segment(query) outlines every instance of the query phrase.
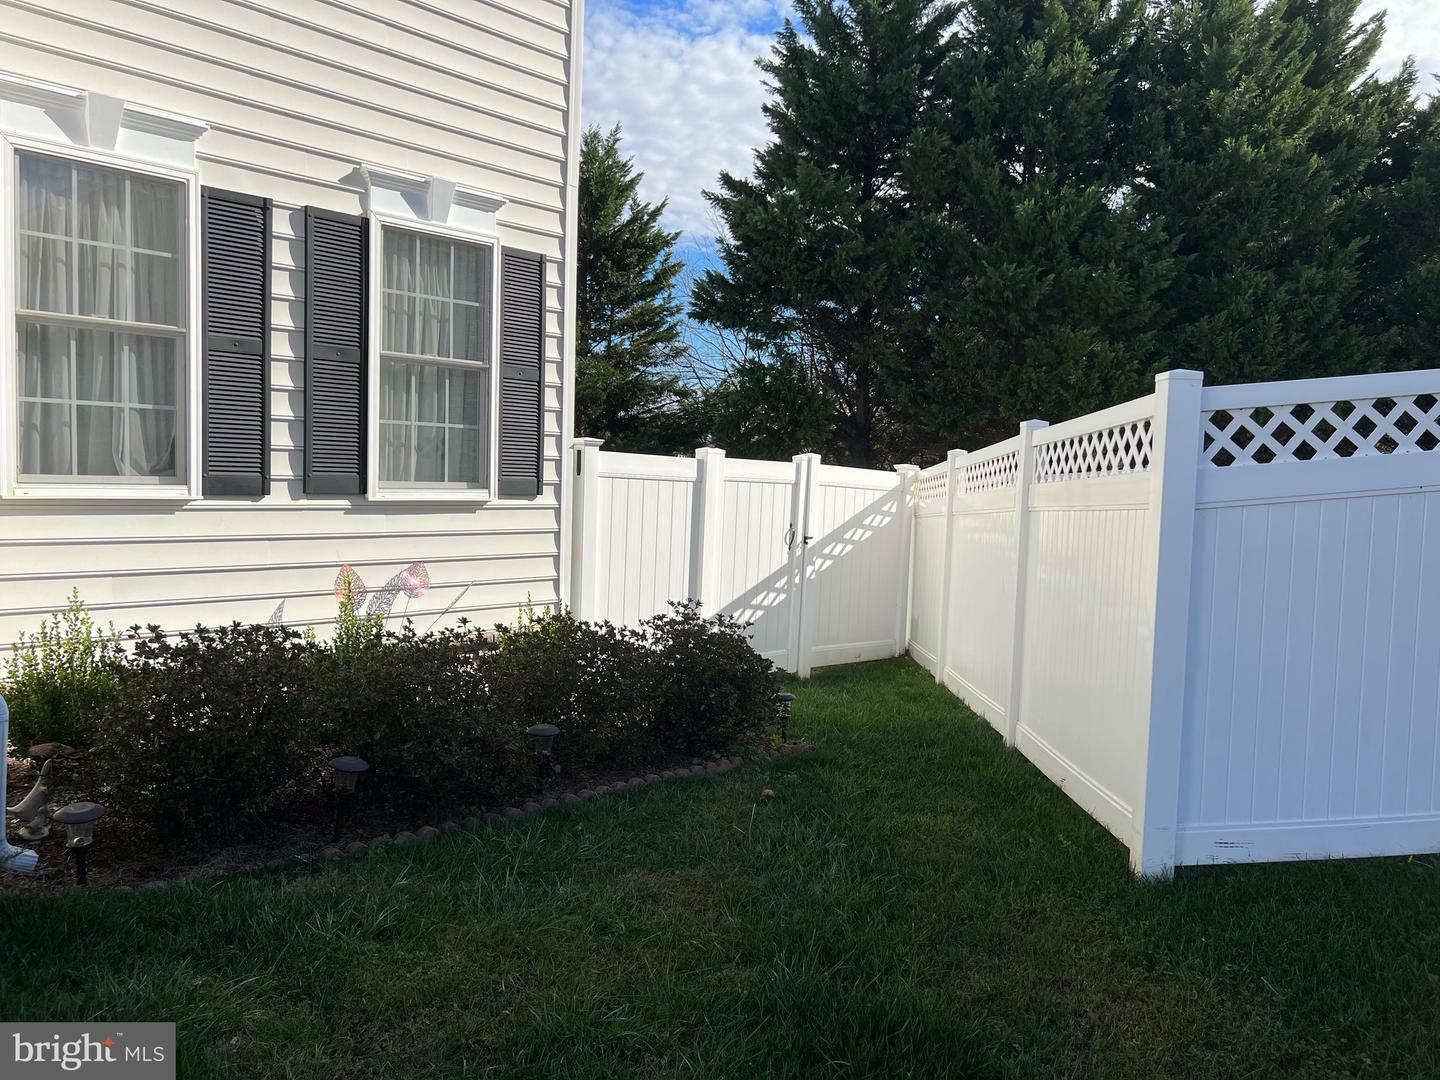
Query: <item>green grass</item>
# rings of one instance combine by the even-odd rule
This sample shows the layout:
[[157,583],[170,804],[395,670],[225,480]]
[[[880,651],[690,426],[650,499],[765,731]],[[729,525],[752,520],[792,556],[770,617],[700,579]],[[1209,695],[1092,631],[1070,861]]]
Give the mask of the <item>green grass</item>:
[[1191,869],[1170,886],[1140,885],[1129,876],[1124,849],[918,668],[900,660],[827,672],[799,688],[795,728],[820,747],[814,756],[622,796],[493,832],[286,874],[259,874],[141,894],[72,894],[0,900],[0,1018],[178,1021],[182,1076],[381,1077],[1235,1076],[1434,1075],[1440,1038],[1440,865],[1432,859]]

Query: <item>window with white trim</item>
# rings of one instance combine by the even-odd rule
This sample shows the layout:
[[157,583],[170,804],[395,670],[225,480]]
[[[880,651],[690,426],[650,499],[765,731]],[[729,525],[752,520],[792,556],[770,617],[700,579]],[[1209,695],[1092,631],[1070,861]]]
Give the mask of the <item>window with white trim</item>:
[[184,185],[176,180],[22,150],[16,158],[16,238],[17,474],[20,481],[176,484],[184,478],[185,389],[187,346],[188,275],[186,266],[187,200]]
[[383,262],[379,396],[380,483],[387,488],[487,489],[490,471],[491,375],[494,332],[494,254],[492,246],[386,226],[383,230]]

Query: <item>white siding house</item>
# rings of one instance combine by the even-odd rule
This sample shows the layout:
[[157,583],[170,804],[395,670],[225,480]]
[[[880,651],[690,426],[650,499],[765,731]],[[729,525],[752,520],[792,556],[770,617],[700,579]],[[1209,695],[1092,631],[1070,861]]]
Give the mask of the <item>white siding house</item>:
[[285,622],[324,629],[334,618],[336,570],[349,562],[373,590],[414,561],[426,564],[431,590],[398,603],[424,627],[443,611],[486,623],[512,620],[519,604],[553,605],[567,594],[569,469],[561,466],[573,437],[574,287],[581,0],[0,0],[0,644],[11,642],[78,591],[103,622],[160,624],[169,631],[235,620],[266,621],[283,601]]

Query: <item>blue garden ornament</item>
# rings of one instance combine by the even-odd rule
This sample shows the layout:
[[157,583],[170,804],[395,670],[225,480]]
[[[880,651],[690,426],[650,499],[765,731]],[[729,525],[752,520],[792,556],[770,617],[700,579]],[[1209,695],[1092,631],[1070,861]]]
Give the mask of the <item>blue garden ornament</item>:
[[[33,872],[38,864],[38,855],[35,851],[12,846],[6,841],[3,818],[0,818],[0,868],[17,872]],[[0,694],[0,751],[8,751],[9,706]],[[0,766],[0,808],[5,807],[8,767]]]

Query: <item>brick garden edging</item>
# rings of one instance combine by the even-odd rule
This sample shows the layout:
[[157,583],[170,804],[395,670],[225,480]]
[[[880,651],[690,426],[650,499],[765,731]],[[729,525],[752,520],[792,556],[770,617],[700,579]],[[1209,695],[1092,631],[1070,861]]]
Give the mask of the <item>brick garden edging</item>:
[[[173,882],[202,880],[206,877],[225,877],[258,870],[277,870],[317,864],[349,856],[357,856],[378,847],[395,844],[404,845],[427,843],[447,834],[461,832],[474,833],[549,811],[582,804],[616,793],[642,789],[671,781],[726,774],[747,765],[774,762],[813,751],[813,745],[805,742],[791,742],[764,751],[755,759],[730,756],[708,763],[651,772],[624,780],[531,800],[457,821],[447,820],[438,826],[426,825],[379,836],[367,841],[355,840],[343,845],[329,845],[317,853],[300,852],[241,869],[232,868],[216,874],[146,881],[136,888],[147,891],[161,888]],[[120,885],[108,889],[113,892],[133,891],[132,886]]]

